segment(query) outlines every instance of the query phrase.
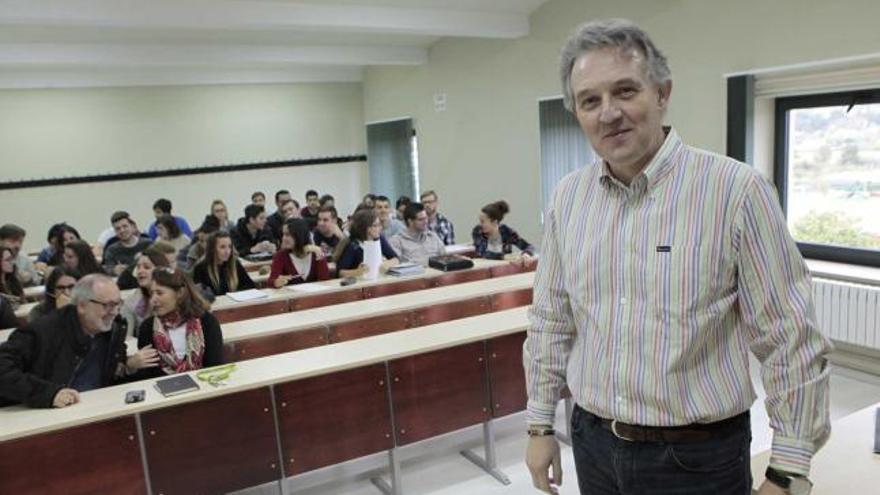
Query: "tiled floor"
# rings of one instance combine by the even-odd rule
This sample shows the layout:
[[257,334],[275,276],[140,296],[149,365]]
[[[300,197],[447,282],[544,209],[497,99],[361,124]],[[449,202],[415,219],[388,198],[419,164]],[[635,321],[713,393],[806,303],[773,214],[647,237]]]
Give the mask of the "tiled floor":
[[[457,453],[459,449],[469,447],[481,449],[481,428],[473,428],[402,449],[402,487],[405,495],[515,495],[540,493],[532,488],[530,478],[522,460],[526,442],[523,432],[523,415],[517,414],[496,423],[496,445],[499,468],[510,477],[511,485],[503,486]],[[368,479],[372,475],[381,474],[387,458],[382,454],[288,480],[287,489],[292,495],[381,495]],[[880,377],[836,367],[833,372],[831,383],[831,419],[837,419],[880,401]],[[770,447],[771,433],[763,403],[764,392],[760,385],[757,363],[753,363],[753,379],[760,398],[752,408],[753,437],[752,452],[759,452]],[[563,445],[563,483],[559,494],[576,495],[578,491],[570,448]],[[250,489],[242,493],[249,495],[279,494],[278,484]]]

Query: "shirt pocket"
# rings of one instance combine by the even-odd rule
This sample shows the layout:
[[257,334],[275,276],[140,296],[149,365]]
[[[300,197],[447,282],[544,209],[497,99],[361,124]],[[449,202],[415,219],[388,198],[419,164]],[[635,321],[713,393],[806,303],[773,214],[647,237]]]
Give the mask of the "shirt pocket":
[[700,312],[705,306],[713,290],[713,278],[718,274],[718,266],[724,262],[720,259],[714,259],[710,247],[705,244],[680,244],[667,246],[658,246],[652,254],[653,286],[654,316],[671,338],[682,337],[699,321]]

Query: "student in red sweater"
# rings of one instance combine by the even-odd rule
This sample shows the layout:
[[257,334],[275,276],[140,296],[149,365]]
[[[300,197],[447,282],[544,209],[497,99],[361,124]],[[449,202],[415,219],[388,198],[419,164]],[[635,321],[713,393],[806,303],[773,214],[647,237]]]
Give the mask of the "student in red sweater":
[[275,288],[280,288],[286,285],[327,280],[330,276],[327,260],[320,248],[312,243],[307,221],[299,218],[286,220],[283,226],[282,233],[281,249],[273,257],[268,283]]

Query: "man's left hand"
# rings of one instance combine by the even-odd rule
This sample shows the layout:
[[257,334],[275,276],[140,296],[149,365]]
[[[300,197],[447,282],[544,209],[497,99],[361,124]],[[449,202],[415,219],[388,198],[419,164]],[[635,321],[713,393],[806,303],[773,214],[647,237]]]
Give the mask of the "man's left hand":
[[758,495],[788,495],[789,491],[780,487],[777,485],[765,479],[756,493]]

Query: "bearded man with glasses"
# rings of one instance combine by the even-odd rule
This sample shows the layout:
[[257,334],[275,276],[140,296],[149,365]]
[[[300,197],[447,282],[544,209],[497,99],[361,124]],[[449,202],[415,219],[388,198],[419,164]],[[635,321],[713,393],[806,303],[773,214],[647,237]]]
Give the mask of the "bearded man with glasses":
[[85,276],[75,284],[71,294],[71,303],[48,316],[14,331],[6,342],[0,345],[0,406],[21,403],[29,407],[45,408],[70,406],[80,401],[79,393],[111,385],[144,365],[144,358],[138,354],[127,357],[125,340],[126,332],[124,320],[117,317],[122,303],[119,290],[113,280],[101,273]]

